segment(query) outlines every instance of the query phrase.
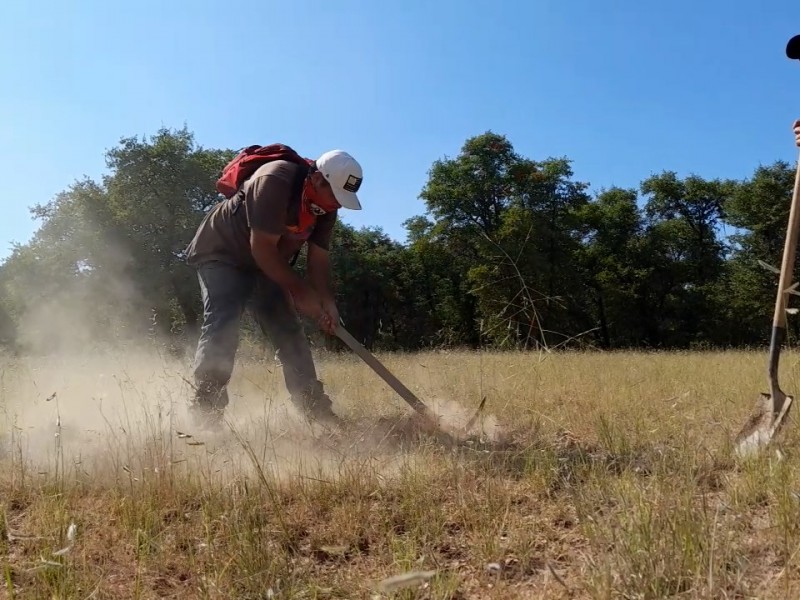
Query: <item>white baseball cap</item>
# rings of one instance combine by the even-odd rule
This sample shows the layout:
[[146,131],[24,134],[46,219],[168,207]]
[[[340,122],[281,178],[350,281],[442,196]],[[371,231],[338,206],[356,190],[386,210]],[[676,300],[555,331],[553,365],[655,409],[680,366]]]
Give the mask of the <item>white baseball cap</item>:
[[331,186],[335,197],[341,206],[354,210],[361,210],[361,205],[356,193],[360,188],[363,178],[362,168],[358,162],[347,152],[340,150],[332,150],[321,155],[316,161],[316,167],[324,176]]

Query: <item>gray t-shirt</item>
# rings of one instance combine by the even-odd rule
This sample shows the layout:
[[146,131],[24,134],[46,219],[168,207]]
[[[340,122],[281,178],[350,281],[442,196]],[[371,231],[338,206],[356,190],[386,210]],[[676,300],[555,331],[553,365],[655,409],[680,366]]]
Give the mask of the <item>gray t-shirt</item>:
[[252,229],[282,236],[279,245],[282,256],[288,261],[302,246],[306,241],[328,250],[332,232],[337,216],[337,210],[316,218],[316,223],[304,231],[295,234],[286,228],[297,224],[303,182],[306,171],[303,167],[292,162],[280,160],[261,165],[233,198],[222,201],[213,207],[202,221],[186,250],[188,264],[195,265],[215,260],[250,269],[258,268],[250,250],[250,233]]

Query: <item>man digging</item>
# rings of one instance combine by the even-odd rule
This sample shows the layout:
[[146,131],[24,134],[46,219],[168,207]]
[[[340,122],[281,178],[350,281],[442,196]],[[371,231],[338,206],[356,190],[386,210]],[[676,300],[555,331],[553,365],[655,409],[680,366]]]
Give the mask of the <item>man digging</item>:
[[[352,156],[340,150],[326,152],[315,161],[300,158],[292,149],[281,145],[262,147],[252,146],[242,151],[226,167],[216,186],[226,197],[205,216],[187,250],[187,263],[197,270],[203,304],[203,322],[194,360],[193,371],[196,389],[189,411],[198,426],[218,427],[229,400],[227,390],[238,345],[240,319],[247,304],[262,332],[272,340],[283,367],[284,381],[292,402],[308,419],[330,424],[340,423],[316,373],[310,348],[297,313],[311,319],[326,333],[333,334],[340,319],[330,284],[329,251],[331,236],[339,208],[362,209],[357,193],[362,182],[362,167]],[[302,279],[292,268],[292,259],[307,243],[307,279]]]

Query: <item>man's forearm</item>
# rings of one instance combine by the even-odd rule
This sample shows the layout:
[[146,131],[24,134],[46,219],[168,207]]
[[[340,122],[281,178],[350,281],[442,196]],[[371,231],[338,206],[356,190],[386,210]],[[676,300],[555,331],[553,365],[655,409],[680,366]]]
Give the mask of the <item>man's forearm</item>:
[[308,278],[311,285],[314,289],[323,299],[332,300],[334,296],[331,286],[331,281],[329,273],[327,269],[309,265],[308,270]]
[[331,284],[330,269],[330,261],[328,252],[310,243],[308,254],[307,267],[308,279],[311,285],[318,294],[325,300],[333,301],[334,297]]

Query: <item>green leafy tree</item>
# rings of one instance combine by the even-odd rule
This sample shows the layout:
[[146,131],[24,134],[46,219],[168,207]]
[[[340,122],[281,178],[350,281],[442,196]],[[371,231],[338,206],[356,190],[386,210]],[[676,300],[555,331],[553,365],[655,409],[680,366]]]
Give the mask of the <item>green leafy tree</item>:
[[650,224],[649,233],[655,257],[659,258],[655,273],[654,304],[658,311],[653,314],[660,321],[658,342],[670,345],[686,346],[692,343],[712,343],[725,328],[724,296],[727,289],[727,276],[723,243],[718,233],[724,206],[736,187],[732,181],[709,180],[693,175],[680,180],[674,172],[664,172],[642,182],[640,191],[648,197],[644,210]]
[[649,308],[640,300],[645,292],[646,282],[651,280],[654,266],[649,256],[643,216],[639,210],[637,191],[632,189],[611,188],[600,193],[596,200],[584,206],[582,217],[585,223],[586,231],[581,250],[582,278],[586,287],[587,313],[591,316],[595,339],[600,346],[605,348],[640,345],[646,340],[647,322],[649,315]]
[[563,158],[536,162],[519,156],[505,137],[489,132],[467,140],[457,158],[436,161],[421,195],[433,220],[424,234],[416,236],[414,244],[419,246],[424,239],[444,247],[449,254],[451,275],[458,280],[459,288],[451,298],[459,304],[455,312],[470,329],[463,334],[462,343],[477,344],[480,336],[500,346],[525,347],[549,343],[548,336],[560,341],[579,315],[574,292],[580,288],[577,276],[576,251],[580,244],[580,207],[588,201],[584,184],[573,182],[569,162]]
[[[18,322],[25,321],[25,331],[36,331],[41,344],[47,330],[40,315],[60,316],[62,338],[78,341],[140,336],[154,327],[167,337],[175,324],[197,325],[199,296],[192,272],[184,263],[182,252],[208,207],[219,198],[214,188],[214,181],[231,152],[195,148],[192,135],[184,129],[174,132],[163,130],[149,140],[125,139],[107,154],[108,173],[100,183],[88,179],[77,182],[46,204],[34,206],[30,211],[42,224],[29,244],[18,246],[3,265],[2,278],[5,283],[5,303]],[[51,322],[49,332],[60,329]]]
[[193,273],[185,264],[183,253],[204,214],[220,198],[215,189],[215,182],[224,165],[232,157],[232,151],[206,150],[196,146],[193,135],[185,129],[173,132],[163,129],[149,140],[126,138],[107,154],[107,162],[112,174],[105,179],[109,207],[113,215],[113,228],[119,234],[133,258],[125,267],[126,278],[148,284],[140,287],[142,309],[151,310],[162,332],[167,332],[179,321],[193,331],[198,322],[197,288]]
[[[795,170],[783,161],[757,168],[744,182],[678,176],[669,170],[643,180],[638,190],[613,188],[590,197],[585,183],[576,180],[568,158],[530,159],[519,155],[505,136],[487,132],[467,139],[456,156],[435,161],[420,195],[427,211],[406,221],[409,242],[401,245],[378,228],[355,229],[340,222],[336,227],[332,252],[333,277],[341,314],[347,327],[370,348],[412,350],[440,346],[516,348],[583,344],[607,348],[644,346],[665,348],[763,343],[768,339],[777,275],[763,265],[780,265]],[[156,335],[161,339],[194,343],[201,309],[198,284],[182,253],[208,209],[220,199],[213,185],[233,150],[200,148],[187,128],[176,130],[160,129],[152,138],[124,138],[106,154],[108,172],[100,181],[80,180],[30,212],[42,223],[29,243],[17,246],[0,268],[0,345],[26,349],[65,349]],[[333,349],[341,344],[310,329],[314,342]],[[726,239],[725,226],[735,228]]]

